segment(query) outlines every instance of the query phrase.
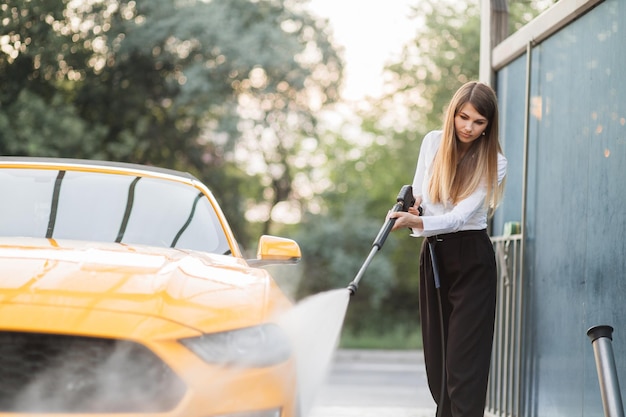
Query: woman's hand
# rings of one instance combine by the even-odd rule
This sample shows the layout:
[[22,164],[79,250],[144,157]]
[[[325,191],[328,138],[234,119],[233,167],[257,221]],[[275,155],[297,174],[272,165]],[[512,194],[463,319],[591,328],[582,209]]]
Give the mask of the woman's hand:
[[408,209],[408,213],[413,215],[416,216],[421,216],[422,214],[422,209],[421,204],[422,200],[421,195],[420,197],[416,197],[414,205]]
[[414,209],[417,213],[419,216],[419,209],[421,205],[422,201],[422,197],[420,196],[416,197],[415,198],[415,202],[413,206],[414,207],[409,208],[409,212],[411,212],[411,209]]
[[418,208],[419,206],[416,201],[416,206],[410,207],[408,212],[404,211],[390,211],[387,215],[387,219],[397,219],[390,230],[395,230],[407,228],[412,229],[416,229],[420,230],[423,229],[424,225],[420,216]]
[[403,228],[418,229],[423,229],[423,223],[421,218],[419,215],[408,212],[389,212],[387,217],[390,219],[396,219],[391,231]]
[[423,229],[423,223],[421,217],[420,219],[419,207],[422,201],[421,197],[417,197],[414,205],[408,209],[408,212],[399,211],[395,212],[390,211],[387,216],[387,219],[396,219],[391,231],[403,228],[418,229]]

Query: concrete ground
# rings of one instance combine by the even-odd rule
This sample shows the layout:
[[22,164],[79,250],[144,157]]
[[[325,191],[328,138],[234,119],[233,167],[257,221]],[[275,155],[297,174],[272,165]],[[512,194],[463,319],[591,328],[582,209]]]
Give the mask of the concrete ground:
[[434,417],[435,407],[427,385],[422,351],[339,350],[335,353],[333,363],[325,383],[319,390],[309,417]]

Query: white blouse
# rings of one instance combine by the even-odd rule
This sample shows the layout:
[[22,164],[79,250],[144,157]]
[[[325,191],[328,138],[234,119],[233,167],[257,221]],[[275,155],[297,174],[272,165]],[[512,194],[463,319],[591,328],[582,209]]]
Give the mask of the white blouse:
[[[470,195],[456,204],[448,204],[434,203],[429,199],[428,186],[432,172],[432,164],[442,138],[442,131],[432,131],[426,135],[422,143],[418,159],[417,166],[412,186],[415,197],[422,197],[423,221],[423,230],[413,229],[412,237],[425,237],[464,230],[486,230],[488,209],[485,204],[487,192],[487,186],[485,182]],[[498,153],[498,183],[501,183],[506,173],[507,161],[504,155]]]

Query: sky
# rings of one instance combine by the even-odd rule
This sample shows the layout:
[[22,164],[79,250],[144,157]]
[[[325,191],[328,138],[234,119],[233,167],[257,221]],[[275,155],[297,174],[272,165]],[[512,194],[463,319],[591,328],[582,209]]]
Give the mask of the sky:
[[316,15],[329,19],[330,26],[333,28],[335,41],[345,48],[344,58],[345,62],[343,99],[350,101],[357,101],[368,96],[376,97],[382,93],[382,71],[386,62],[399,55],[404,44],[414,36],[416,22],[410,20],[410,5],[415,4],[416,0],[310,0],[310,10]]

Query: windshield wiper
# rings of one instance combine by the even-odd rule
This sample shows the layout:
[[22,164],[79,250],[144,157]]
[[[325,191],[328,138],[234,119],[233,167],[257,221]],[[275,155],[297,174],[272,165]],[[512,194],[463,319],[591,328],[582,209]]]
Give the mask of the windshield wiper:
[[134,202],[135,190],[137,182],[142,178],[137,176],[130,184],[128,194],[126,206],[125,210],[117,237],[115,241],[116,243],[120,243],[124,236],[129,221],[133,206]]
[[191,211],[186,221],[176,235],[173,240],[170,246],[171,248],[175,247],[179,239],[188,227],[192,220],[194,216],[198,202],[203,196],[204,195],[200,192],[196,197],[193,202],[192,206]]
[[49,218],[49,222],[47,227],[46,236],[47,239],[51,239],[53,237],[56,220],[61,186],[65,173],[65,171],[59,171],[55,183],[52,197],[50,213]]

